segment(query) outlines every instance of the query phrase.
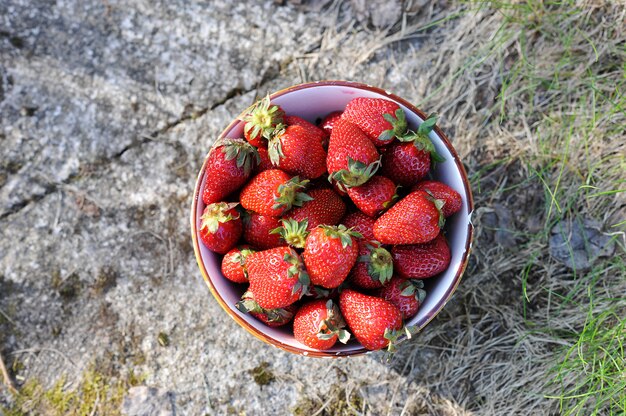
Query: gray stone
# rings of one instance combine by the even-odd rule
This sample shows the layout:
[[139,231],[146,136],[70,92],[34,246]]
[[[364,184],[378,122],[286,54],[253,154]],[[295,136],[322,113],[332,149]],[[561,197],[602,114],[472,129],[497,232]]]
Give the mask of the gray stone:
[[374,1],[358,0],[351,0],[351,4],[357,18],[361,21],[366,23],[369,22],[376,28],[386,28],[391,26],[399,20],[402,14],[403,3],[399,0],[378,0]]
[[607,257],[613,254],[615,247],[615,243],[612,237],[601,231],[601,224],[596,221],[584,218],[584,219],[565,220],[558,223],[552,228],[549,242],[550,252],[551,256],[571,269],[583,270],[591,268],[594,261],[601,257]]
[[127,416],[176,416],[175,405],[175,398],[174,394],[163,389],[145,386],[137,386],[129,389],[122,403],[122,413]]

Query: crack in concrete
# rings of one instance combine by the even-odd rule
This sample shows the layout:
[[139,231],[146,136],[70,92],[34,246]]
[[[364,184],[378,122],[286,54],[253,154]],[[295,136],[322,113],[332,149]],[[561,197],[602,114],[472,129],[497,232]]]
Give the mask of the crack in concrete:
[[[140,147],[147,143],[152,142],[159,136],[166,133],[175,127],[189,120],[197,119],[218,107],[224,105],[229,101],[236,97],[249,93],[260,88],[277,77],[280,73],[280,69],[289,64],[293,60],[289,58],[269,66],[264,72],[259,81],[253,88],[244,89],[240,87],[235,87],[231,89],[221,98],[210,105],[194,111],[184,111],[182,115],[172,122],[168,122],[165,126],[146,135],[142,135],[142,139],[134,140],[119,151],[111,156],[98,159],[89,164],[101,168],[107,166],[115,161],[120,159],[127,151]],[[50,183],[45,185],[43,193],[32,196],[14,204],[4,212],[0,214],[0,221],[18,213],[29,206],[40,201],[49,195],[56,193],[63,185],[67,185],[79,177],[79,172],[70,174],[65,180],[58,183]]]

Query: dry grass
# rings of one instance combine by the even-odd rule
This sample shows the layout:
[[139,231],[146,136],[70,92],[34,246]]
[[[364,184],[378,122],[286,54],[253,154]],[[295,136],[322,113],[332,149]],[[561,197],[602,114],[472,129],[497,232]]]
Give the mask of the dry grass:
[[[442,8],[434,4],[415,8],[407,1],[402,23],[386,30],[356,35],[353,21],[342,19],[341,4],[334,4],[328,9],[335,22],[324,34],[321,49],[304,57],[301,74],[317,74],[320,79],[332,77],[332,62],[348,56],[357,65],[373,60],[392,62],[378,83],[385,86],[387,77],[393,77],[394,91],[411,98],[419,107],[442,114],[442,127],[451,133],[456,147],[469,168],[475,192],[477,233],[473,261],[455,299],[419,339],[400,350],[392,364],[416,383],[423,406],[404,414],[461,414],[467,411],[477,414],[623,414],[626,410],[626,360],[623,343],[626,336],[626,264],[624,254],[626,156],[626,66],[625,7],[612,2],[565,2],[533,1],[509,3],[492,2],[463,3]],[[605,233],[612,235],[618,246],[612,258],[595,260],[590,270],[571,270],[550,256],[549,243],[550,230],[561,220],[578,221],[599,220]],[[453,407],[423,398],[439,395],[453,399]],[[435,351],[437,359],[424,359],[424,351]],[[409,394],[403,398],[406,405],[417,397]]]

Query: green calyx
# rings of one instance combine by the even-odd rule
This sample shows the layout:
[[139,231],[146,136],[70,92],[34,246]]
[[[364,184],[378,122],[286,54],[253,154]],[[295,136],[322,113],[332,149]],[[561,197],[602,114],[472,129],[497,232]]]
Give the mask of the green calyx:
[[348,188],[360,186],[367,182],[376,172],[379,168],[381,164],[380,158],[368,165],[360,161],[356,161],[349,156],[348,157],[348,169],[343,169],[329,175],[329,181],[334,180],[342,191],[344,191]]
[[345,345],[349,340],[351,335],[347,330],[343,329],[346,325],[336,305],[333,304],[332,300],[328,300],[326,304],[326,309],[327,311],[326,318],[320,322],[319,331],[317,334],[318,339],[327,340],[331,339],[335,336]]
[[240,301],[235,304],[235,307],[240,311],[244,313],[263,313],[264,310],[254,299],[252,292],[248,291],[243,294],[243,295]]
[[338,226],[333,226],[321,225],[317,227],[324,230],[324,235],[328,236],[328,237],[340,239],[343,248],[345,248],[352,245],[352,238],[362,238],[362,234],[356,231],[351,228],[349,229],[345,227],[346,226],[342,224]]
[[411,339],[413,335],[417,334],[417,328],[410,326],[404,326],[398,330],[394,329],[386,328],[384,332],[384,338],[388,340],[389,342],[387,349],[387,352],[392,353],[396,351],[396,347],[397,343],[401,340],[401,336],[405,335],[407,339]]
[[286,243],[291,246],[297,248],[304,248],[306,238],[309,233],[307,230],[308,224],[308,220],[299,221],[292,219],[282,219],[281,221],[283,225],[270,231],[270,234],[279,234]]
[[231,160],[236,159],[236,164],[238,168],[243,168],[246,175],[250,173],[252,169],[260,163],[260,157],[256,148],[244,140],[240,139],[225,138],[216,143],[216,147],[220,147],[225,156],[226,160]]
[[269,322],[285,322],[291,319],[293,315],[293,313],[283,308],[267,309],[262,308],[254,299],[252,292],[248,291],[243,295],[241,300],[235,304],[236,308],[243,313],[250,313],[263,314]]
[[272,133],[272,136],[268,143],[268,154],[271,162],[274,166],[278,166],[280,162],[285,156],[282,149],[282,145],[281,138],[285,131],[286,126],[280,123]]
[[304,265],[295,251],[292,248],[290,253],[286,253],[282,259],[291,265],[288,269],[288,278],[297,278],[297,282],[292,289],[292,295],[300,291],[300,298],[308,293],[308,289],[310,284],[310,279],[308,273],[304,269]]
[[419,126],[417,132],[409,130],[403,135],[397,138],[402,142],[412,142],[417,149],[430,153],[431,158],[433,162],[444,162],[445,158],[440,155],[436,150],[434,145],[429,137],[430,132],[434,129],[437,119],[437,115],[432,114]]
[[245,116],[240,119],[245,122],[244,131],[245,133],[252,137],[256,137],[260,135],[269,141],[277,126],[283,122],[283,113],[277,105],[271,105],[269,94],[266,97],[256,103],[248,109]]
[[384,119],[391,124],[392,128],[388,130],[383,131],[378,137],[378,141],[386,143],[391,141],[395,137],[400,137],[406,133],[407,127],[407,123],[404,111],[399,107],[394,114],[387,113],[382,115]]
[[248,277],[248,273],[246,267],[245,269],[246,260],[247,256],[255,252],[256,251],[249,248],[244,248],[239,250],[239,252],[234,254],[231,258],[231,262],[239,264],[243,269],[244,275],[247,279]]
[[409,297],[414,296],[421,306],[426,296],[426,291],[422,288],[424,288],[424,284],[422,280],[410,279],[403,282],[400,286],[401,296]]
[[275,204],[271,207],[274,209],[282,209],[284,213],[294,206],[300,207],[305,202],[313,200],[307,193],[301,192],[309,182],[309,180],[304,180],[300,181],[298,176],[295,176],[285,183],[281,184],[278,188],[278,197],[274,197]]
[[207,206],[201,217],[201,223],[200,230],[207,228],[209,232],[213,234],[218,230],[220,223],[224,223],[239,218],[241,214],[237,213],[235,217],[229,211],[236,207],[239,203],[232,203],[220,202],[218,203],[214,203]]
[[366,245],[370,253],[368,255],[364,255],[359,257],[358,261],[368,263],[368,274],[372,279],[374,281],[378,281],[384,285],[390,280],[393,274],[393,259],[389,251],[382,247],[379,242],[372,241]]
[[398,192],[398,190],[402,187],[401,185],[397,185],[393,196],[387,201],[386,201],[382,204],[384,209],[387,209],[393,205],[399,197]]
[[436,199],[429,190],[425,191],[429,196],[427,197],[435,206],[438,212],[439,216],[438,222],[438,226],[440,229],[444,227],[445,223],[445,217],[443,213],[442,209],[445,204],[445,201],[440,199]]

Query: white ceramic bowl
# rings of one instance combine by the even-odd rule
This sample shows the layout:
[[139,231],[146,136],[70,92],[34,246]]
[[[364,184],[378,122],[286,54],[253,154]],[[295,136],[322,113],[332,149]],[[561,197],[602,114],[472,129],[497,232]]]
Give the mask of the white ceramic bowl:
[[[451,263],[447,270],[439,276],[424,280],[427,296],[417,315],[406,323],[422,329],[441,311],[456,289],[467,264],[472,238],[473,228],[470,221],[473,208],[472,195],[465,170],[453,147],[443,132],[437,127],[431,132],[430,137],[439,153],[447,160],[436,165],[432,175],[438,180],[454,188],[463,198],[462,210],[446,220],[445,230],[451,253]],[[194,248],[198,264],[203,277],[214,297],[228,314],[253,335],[266,342],[293,353],[314,356],[349,356],[368,352],[354,340],[346,345],[338,343],[332,349],[324,351],[313,350],[296,341],[289,328],[270,328],[251,316],[240,312],[234,306],[245,290],[244,285],[237,285],[224,278],[221,272],[221,256],[210,251],[199,242],[200,218],[205,207],[201,197],[205,182],[206,158],[197,180],[191,210],[191,229]],[[362,84],[343,81],[322,81],[293,86],[270,95],[272,103],[279,105],[290,115],[297,115],[313,123],[333,111],[343,110],[348,102],[357,97],[383,98],[397,102],[405,112],[409,128],[414,130],[426,118],[425,114],[401,98],[381,89]],[[236,119],[221,133],[220,137],[243,137],[243,123]]]

